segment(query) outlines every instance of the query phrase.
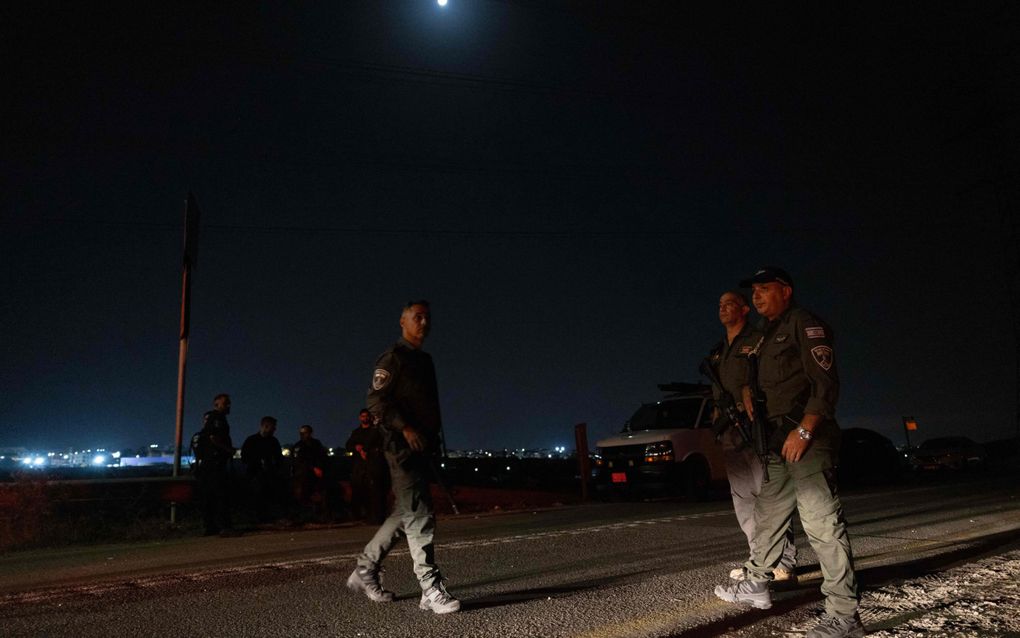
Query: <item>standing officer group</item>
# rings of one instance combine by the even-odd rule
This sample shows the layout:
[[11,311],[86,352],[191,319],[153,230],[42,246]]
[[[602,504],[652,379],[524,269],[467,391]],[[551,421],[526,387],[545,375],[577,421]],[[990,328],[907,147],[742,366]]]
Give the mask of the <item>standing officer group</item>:
[[716,596],[730,603],[749,603],[762,610],[771,607],[769,583],[773,578],[773,567],[779,564],[788,542],[787,532],[795,509],[799,511],[802,527],[819,561],[823,578],[821,590],[825,597],[825,617],[807,633],[807,638],[839,638],[864,636],[864,629],[858,615],[858,592],[846,522],[836,488],[835,465],[840,435],[835,416],[839,385],[831,327],[795,303],[793,279],[782,269],[766,266],[741,283],[741,287],[752,287],[752,304],[765,321],[756,347],[750,353],[758,364],[757,384],[765,399],[764,407],[748,403],[748,410],[763,409],[771,427],[767,471],[770,480],[762,485],[754,507],[755,531],[745,577],[714,588]]

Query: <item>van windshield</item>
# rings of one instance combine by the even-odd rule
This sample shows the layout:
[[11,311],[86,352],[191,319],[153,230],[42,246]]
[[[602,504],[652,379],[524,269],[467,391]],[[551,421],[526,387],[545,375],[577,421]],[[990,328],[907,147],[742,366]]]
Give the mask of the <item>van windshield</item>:
[[690,429],[695,427],[702,402],[701,397],[690,397],[692,398],[671,400],[656,404],[644,404],[633,415],[623,431],[636,431],[666,429]]

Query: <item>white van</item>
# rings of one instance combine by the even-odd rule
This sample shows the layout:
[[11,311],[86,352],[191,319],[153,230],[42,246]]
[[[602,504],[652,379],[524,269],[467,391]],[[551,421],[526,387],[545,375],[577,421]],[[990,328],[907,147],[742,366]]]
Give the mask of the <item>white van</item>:
[[663,400],[641,405],[616,436],[600,440],[596,444],[596,489],[603,494],[624,493],[631,494],[649,491],[665,491],[682,494],[691,498],[704,498],[711,483],[726,481],[726,476],[721,446],[715,439],[711,429],[713,404],[710,388],[702,384],[672,383],[658,386],[668,395]]

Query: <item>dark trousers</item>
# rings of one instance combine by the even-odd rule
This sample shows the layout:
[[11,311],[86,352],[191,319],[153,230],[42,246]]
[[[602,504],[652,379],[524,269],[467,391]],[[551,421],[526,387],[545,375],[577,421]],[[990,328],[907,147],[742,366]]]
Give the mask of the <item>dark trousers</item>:
[[264,471],[250,475],[252,496],[254,500],[253,507],[258,522],[263,523],[270,522],[283,515],[282,503],[285,486],[282,478],[271,471]]
[[201,505],[205,533],[216,533],[223,529],[232,529],[232,522],[230,508],[230,474],[228,465],[203,462],[196,470],[196,477]]
[[353,468],[351,477],[352,499],[352,508],[354,516],[373,524],[380,524],[385,520],[387,512],[387,497],[389,489],[388,473],[385,465],[379,462],[379,467],[374,467],[369,463],[360,463]]

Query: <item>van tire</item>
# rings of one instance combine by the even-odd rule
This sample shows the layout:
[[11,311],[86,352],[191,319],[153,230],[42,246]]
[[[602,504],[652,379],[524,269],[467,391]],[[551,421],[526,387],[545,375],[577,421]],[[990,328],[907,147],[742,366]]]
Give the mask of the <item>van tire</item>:
[[684,461],[680,474],[681,480],[681,492],[687,501],[706,501],[709,491],[710,475],[709,468],[705,459],[699,456],[694,456]]

